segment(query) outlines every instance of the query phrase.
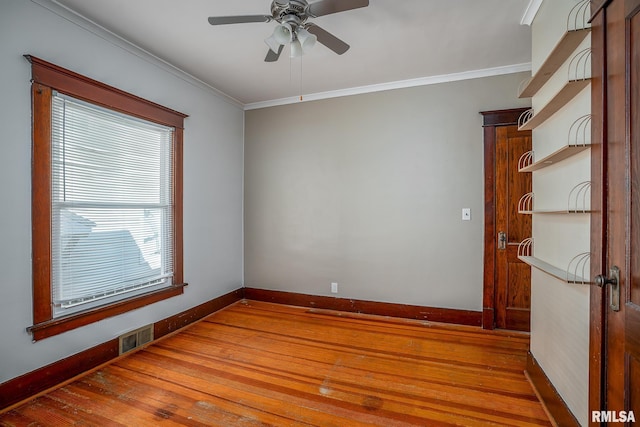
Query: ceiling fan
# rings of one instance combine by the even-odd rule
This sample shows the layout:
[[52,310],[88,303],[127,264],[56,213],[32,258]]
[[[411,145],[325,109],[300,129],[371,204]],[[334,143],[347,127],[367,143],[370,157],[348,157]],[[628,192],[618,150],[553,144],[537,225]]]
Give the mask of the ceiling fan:
[[271,15],[250,15],[209,17],[208,20],[211,25],[224,25],[228,24],[277,21],[278,25],[271,36],[264,40],[270,48],[265,58],[265,62],[274,62],[278,60],[286,43],[291,45],[291,58],[300,56],[318,41],[339,55],[344,54],[350,47],[349,45],[332,34],[315,24],[308,21],[308,19],[368,6],[370,0],[322,0],[312,3],[305,0],[273,0],[271,4]]

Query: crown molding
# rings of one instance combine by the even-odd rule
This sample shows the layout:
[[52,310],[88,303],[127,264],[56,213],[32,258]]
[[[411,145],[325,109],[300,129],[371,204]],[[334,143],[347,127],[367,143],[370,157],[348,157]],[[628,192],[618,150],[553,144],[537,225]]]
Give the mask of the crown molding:
[[211,92],[212,94],[233,105],[240,108],[244,107],[243,103],[199,79],[173,65],[167,61],[157,56],[116,34],[84,16],[61,4],[54,0],[31,0],[31,2],[40,6],[102,39],[159,68],[186,82],[204,90]]
[[538,11],[542,4],[543,0],[530,0],[526,8],[521,20],[521,25],[531,26],[532,23]]
[[333,98],[406,88],[444,83],[486,77],[522,72],[531,71],[531,63],[525,63],[449,74],[426,77],[393,82],[350,88],[332,91],[303,95],[301,100],[300,96],[291,97],[245,104],[244,111],[277,106]]

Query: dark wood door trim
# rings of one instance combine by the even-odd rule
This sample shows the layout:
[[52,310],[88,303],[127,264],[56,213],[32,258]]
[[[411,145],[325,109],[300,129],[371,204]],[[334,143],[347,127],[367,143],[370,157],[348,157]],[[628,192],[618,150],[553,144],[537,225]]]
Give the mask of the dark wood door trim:
[[[604,1],[601,6],[593,7],[591,39],[592,55],[591,104],[592,117],[591,154],[591,184],[590,251],[592,255],[590,265],[591,278],[604,273],[607,264],[605,246],[606,242],[607,204],[607,186],[605,181],[607,174],[607,147],[605,143],[607,131],[607,87],[605,80],[607,73],[606,48],[606,25],[607,7],[611,1]],[[604,332],[606,309],[604,293],[605,289],[592,286],[590,290],[589,373],[589,412],[604,410],[604,356],[605,348]],[[591,422],[593,426],[600,424]]]
[[[636,225],[640,222],[636,191],[638,167],[637,152],[633,156],[640,120],[637,115],[637,70],[637,48],[632,48],[631,20],[640,12],[640,0],[617,1],[607,0],[593,12],[592,33],[592,74],[591,105],[593,117],[591,158],[592,204],[591,225],[591,275],[606,274],[609,267],[616,265],[622,268],[620,310],[617,314],[610,309],[607,289],[592,287],[590,296],[589,411],[620,411],[627,408],[634,410],[637,418],[640,402],[635,391],[640,380],[638,373],[638,321],[632,316],[639,311],[634,306],[632,290],[638,270]],[[591,426],[602,425],[598,422],[590,422]],[[640,37],[635,33],[636,46]]]
[[496,267],[495,261],[496,242],[495,183],[496,127],[517,124],[519,116],[529,108],[486,111],[480,112],[483,116],[484,140],[484,250],[483,293],[483,318],[482,325],[484,329],[493,329],[495,324],[495,289]]

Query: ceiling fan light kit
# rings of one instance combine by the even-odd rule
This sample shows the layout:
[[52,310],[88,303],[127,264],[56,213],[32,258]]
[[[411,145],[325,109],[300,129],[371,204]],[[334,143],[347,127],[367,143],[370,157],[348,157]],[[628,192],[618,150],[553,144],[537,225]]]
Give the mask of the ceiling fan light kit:
[[368,6],[370,0],[321,0],[310,4],[305,0],[273,0],[271,4],[271,15],[254,15],[211,17],[207,18],[211,25],[224,25],[228,24],[277,21],[278,25],[271,36],[265,39],[265,43],[270,47],[265,58],[265,62],[274,62],[278,60],[284,45],[290,44],[290,58],[299,57],[314,46],[317,41],[324,45],[339,55],[343,54],[349,49],[349,45],[332,34],[317,25],[307,21],[308,19]]
[[279,42],[278,41],[274,35],[272,34],[269,38],[265,39],[265,42],[269,47],[272,52],[277,54],[279,50],[279,49],[283,44]]
[[310,49],[315,45],[318,37],[310,33],[304,28],[299,28],[296,34],[297,39],[300,43],[304,52]]
[[284,23],[277,26],[274,31],[272,35],[276,41],[280,44],[286,44],[292,41],[293,39],[294,30],[292,29],[291,25],[287,23]]
[[294,40],[290,45],[290,58],[294,58],[302,56],[304,53],[303,49],[299,41],[300,40]]

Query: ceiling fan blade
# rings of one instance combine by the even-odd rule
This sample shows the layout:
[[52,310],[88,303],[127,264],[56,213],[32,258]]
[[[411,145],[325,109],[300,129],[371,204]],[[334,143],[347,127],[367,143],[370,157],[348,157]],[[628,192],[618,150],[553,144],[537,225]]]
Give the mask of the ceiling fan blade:
[[349,45],[332,34],[320,27],[314,24],[310,24],[306,30],[313,34],[317,37],[317,41],[324,45],[339,55],[344,54],[350,47]]
[[284,45],[280,45],[277,53],[270,49],[269,49],[267,54],[264,60],[266,62],[276,62],[278,59],[284,48]]
[[310,4],[308,10],[309,17],[317,17],[339,12],[360,8],[369,6],[369,0],[322,0],[315,3]]
[[267,15],[246,15],[242,16],[231,16],[209,17],[208,22],[212,25],[217,25],[234,24],[241,23],[264,22],[270,22],[273,18]]

